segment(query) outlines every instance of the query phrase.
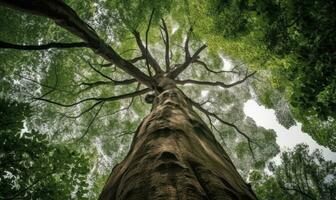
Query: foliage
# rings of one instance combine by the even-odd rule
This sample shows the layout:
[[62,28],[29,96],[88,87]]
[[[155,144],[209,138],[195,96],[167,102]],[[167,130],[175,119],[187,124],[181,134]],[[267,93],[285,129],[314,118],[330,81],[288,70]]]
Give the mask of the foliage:
[[284,200],[309,199],[318,199],[322,200],[329,199],[335,199],[336,191],[336,164],[331,161],[326,161],[318,150],[314,151],[310,155],[308,146],[303,144],[299,144],[291,151],[283,152],[281,156],[283,162],[278,166],[271,163],[269,167],[273,174],[270,175],[262,174],[256,170],[250,174],[250,179],[259,198],[263,200],[277,199]]
[[[229,0],[225,1],[213,0],[204,2],[204,6],[200,6],[196,3],[192,8],[196,10],[192,15],[202,15],[205,19],[195,21],[195,29],[210,42],[213,48],[223,50],[226,54],[247,64],[253,68],[266,71],[262,77],[264,83],[259,83],[258,90],[260,102],[269,107],[276,109],[277,102],[270,104],[267,100],[270,93],[278,92],[289,101],[291,110],[296,120],[303,123],[303,129],[309,133],[318,143],[335,150],[334,131],[330,131],[335,125],[336,102],[335,95],[336,89],[335,51],[336,23],[334,12],[336,5],[334,1],[313,0],[304,2],[296,0],[276,1],[278,0],[266,1],[259,0],[251,1]],[[318,132],[313,128],[315,124],[329,124],[320,128]],[[287,120],[279,119],[287,128],[296,123],[290,123],[285,124]],[[334,141],[329,142],[321,138],[329,138]],[[282,101],[281,97],[276,99]],[[292,116],[287,115],[290,119]]]
[[1,99],[0,102],[0,114],[1,118],[0,123],[0,136],[1,140],[0,149],[0,184],[1,190],[0,195],[0,199],[67,199],[78,198],[83,199],[87,192],[86,187],[87,187],[86,178],[89,171],[89,164],[88,157],[61,144],[53,144],[48,141],[46,135],[42,135],[35,131],[29,132],[22,131],[24,120],[31,112],[27,104]]

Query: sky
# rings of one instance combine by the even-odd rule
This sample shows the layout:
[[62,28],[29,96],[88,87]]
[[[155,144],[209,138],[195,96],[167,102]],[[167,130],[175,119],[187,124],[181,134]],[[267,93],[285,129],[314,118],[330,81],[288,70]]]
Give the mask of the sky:
[[[244,106],[244,111],[246,115],[254,119],[257,125],[263,127],[267,129],[272,129],[276,132],[277,136],[276,141],[279,146],[281,151],[292,149],[296,144],[305,143],[309,145],[310,153],[316,149],[320,149],[323,155],[326,160],[331,160],[336,162],[336,152],[333,152],[326,148],[318,144],[307,134],[301,131],[301,124],[297,122],[297,125],[287,129],[281,125],[277,122],[274,110],[268,109],[263,106],[258,105],[255,100],[248,100]],[[278,162],[280,158],[279,155],[273,159],[276,162]]]

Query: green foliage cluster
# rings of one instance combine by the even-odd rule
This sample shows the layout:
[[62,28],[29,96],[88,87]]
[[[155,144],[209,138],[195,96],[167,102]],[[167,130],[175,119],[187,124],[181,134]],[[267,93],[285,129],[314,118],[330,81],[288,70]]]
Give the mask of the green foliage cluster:
[[275,198],[281,200],[290,200],[313,199],[318,200],[335,199],[336,191],[336,164],[331,161],[326,161],[318,150],[317,150],[310,154],[309,151],[308,146],[303,144],[299,144],[291,151],[284,152],[281,156],[282,160],[281,164],[277,166],[271,163],[269,168],[272,174],[270,175],[263,174],[257,171],[253,171],[250,175],[250,180],[252,183],[258,196],[262,200],[270,200]]
[[[262,75],[265,83],[256,83],[258,97],[261,103],[271,108],[276,109],[277,101],[271,101],[270,95],[279,100],[278,91],[290,104],[290,109],[296,120],[303,123],[303,129],[309,133],[317,142],[334,150],[336,149],[334,131],[330,131],[335,127],[336,111],[336,70],[335,66],[336,60],[335,44],[336,40],[336,19],[334,15],[336,5],[334,1],[314,0],[303,1],[295,0],[280,1],[276,0],[267,1],[257,0],[246,1],[236,0],[214,0],[204,2],[203,7],[194,3],[192,9],[196,10],[190,15],[203,15],[204,19],[195,21],[196,28],[203,37],[207,38],[212,48],[221,49],[230,56],[247,64],[252,68],[266,71]],[[313,128],[316,124],[321,124],[318,131]],[[296,123],[289,123],[289,127]]]
[[86,180],[90,165],[88,157],[79,152],[60,144],[53,144],[48,141],[46,135],[42,135],[35,131],[29,132],[22,131],[24,121],[31,113],[29,105],[5,99],[0,99],[0,170],[0,199],[68,199],[77,198],[81,199],[85,198],[88,184]]

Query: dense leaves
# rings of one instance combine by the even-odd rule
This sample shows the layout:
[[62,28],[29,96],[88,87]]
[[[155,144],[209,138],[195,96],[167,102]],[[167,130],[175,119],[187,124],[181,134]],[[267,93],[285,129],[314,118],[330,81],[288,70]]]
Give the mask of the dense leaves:
[[283,152],[281,156],[283,162],[278,166],[273,163],[270,163],[269,168],[272,174],[268,175],[255,171],[250,174],[250,178],[260,199],[265,200],[270,200],[275,198],[283,200],[310,199],[322,200],[327,199],[335,199],[336,191],[336,164],[330,161],[326,161],[318,150],[310,153],[307,145],[299,144],[291,151]]
[[88,157],[76,151],[69,149],[65,145],[55,144],[51,144],[47,139],[46,135],[42,135],[35,131],[29,132],[25,132],[23,125],[25,119],[31,113],[27,104],[9,101],[1,98],[0,105],[0,114],[1,118],[0,123],[0,136],[1,140],[0,149],[0,199],[60,199],[83,198],[88,191],[86,190],[87,186],[86,178],[89,171],[89,166]]
[[[204,37],[208,38],[213,47],[217,49],[222,49],[231,56],[248,64],[255,69],[264,70],[263,78],[267,83],[257,87],[258,98],[262,104],[277,110],[277,100],[283,101],[278,97],[271,104],[268,100],[270,95],[273,95],[275,89],[291,103],[289,108],[297,120],[303,123],[303,129],[311,135],[317,142],[334,150],[336,149],[334,136],[335,132],[330,130],[335,126],[336,101],[335,97],[336,87],[335,55],[336,21],[334,15],[336,6],[334,1],[311,0],[302,2],[297,0],[274,1],[246,1],[232,0],[224,1],[214,0],[207,1],[203,7],[195,6],[199,13],[203,13],[207,20],[200,20],[195,23]],[[287,127],[293,125],[282,118],[278,120]],[[319,127],[319,131],[313,128],[317,124],[324,124]],[[327,142],[321,135],[332,140]],[[291,119],[291,115],[286,115]]]

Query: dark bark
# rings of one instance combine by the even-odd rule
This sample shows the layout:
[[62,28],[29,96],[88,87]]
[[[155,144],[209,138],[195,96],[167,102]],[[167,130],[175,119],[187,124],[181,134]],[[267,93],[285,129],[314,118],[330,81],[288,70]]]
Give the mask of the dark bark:
[[14,44],[2,41],[0,41],[0,48],[8,49],[27,50],[45,50],[53,48],[64,49],[74,48],[85,47],[89,47],[89,45],[88,44],[83,42],[71,43],[58,43],[52,42],[47,44],[37,45],[22,45]]
[[217,141],[211,131],[193,109],[185,95],[179,89],[169,89],[160,94],[154,101],[152,111],[143,121],[137,130],[128,154],[124,160],[114,168],[100,196],[101,200],[113,199],[117,200],[150,199],[156,200],[163,199],[178,199],[182,200],[187,199],[191,200],[206,199],[214,199],[225,200],[242,199],[247,200],[256,198],[253,192],[248,185],[243,180],[235,168],[228,155]]

